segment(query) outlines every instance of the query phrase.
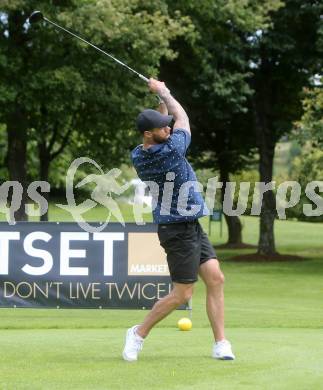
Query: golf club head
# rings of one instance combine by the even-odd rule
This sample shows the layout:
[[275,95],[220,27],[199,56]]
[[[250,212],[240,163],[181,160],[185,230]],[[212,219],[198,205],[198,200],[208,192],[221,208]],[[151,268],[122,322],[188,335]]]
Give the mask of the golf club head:
[[29,22],[30,24],[34,24],[39,22],[44,19],[43,16],[42,12],[38,11],[34,11],[30,16],[29,18]]

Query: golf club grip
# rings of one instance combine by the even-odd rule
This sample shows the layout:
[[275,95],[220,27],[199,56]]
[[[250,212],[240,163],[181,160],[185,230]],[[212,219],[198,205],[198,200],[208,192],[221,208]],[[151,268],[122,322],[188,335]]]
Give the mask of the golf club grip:
[[148,83],[149,81],[149,79],[141,74],[138,74],[139,77],[143,80]]

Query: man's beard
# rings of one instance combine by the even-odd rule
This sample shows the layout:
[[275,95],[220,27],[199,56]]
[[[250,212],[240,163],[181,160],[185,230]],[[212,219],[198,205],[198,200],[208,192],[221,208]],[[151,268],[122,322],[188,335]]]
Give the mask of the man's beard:
[[153,140],[154,142],[159,144],[163,143],[167,141],[168,137],[167,138],[158,136],[158,135],[153,134]]

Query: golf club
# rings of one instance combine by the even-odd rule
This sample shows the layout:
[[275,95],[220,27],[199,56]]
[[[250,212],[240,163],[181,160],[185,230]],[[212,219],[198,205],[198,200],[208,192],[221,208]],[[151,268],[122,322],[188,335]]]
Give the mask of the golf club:
[[103,50],[93,44],[89,42],[77,35],[68,30],[53,22],[43,16],[42,12],[38,11],[34,11],[30,16],[29,19],[29,23],[31,24],[35,24],[43,20],[51,24],[55,27],[62,30],[67,33],[87,44],[109,57],[119,64],[126,68],[137,75],[139,77],[146,82],[149,82],[148,78],[144,76],[127,65]]

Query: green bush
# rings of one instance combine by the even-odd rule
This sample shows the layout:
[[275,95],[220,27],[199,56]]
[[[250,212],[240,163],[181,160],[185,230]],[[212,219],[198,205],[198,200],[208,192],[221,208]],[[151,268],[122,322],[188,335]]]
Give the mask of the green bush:
[[292,164],[291,176],[292,178],[288,180],[294,180],[298,182],[301,186],[302,190],[301,199],[297,206],[293,208],[287,210],[287,216],[290,218],[296,218],[303,221],[322,222],[323,220],[323,216],[309,217],[305,216],[303,212],[303,205],[312,203],[306,196],[305,191],[307,184],[312,181],[319,181],[323,180],[323,152],[319,149],[311,147],[307,145],[302,149],[302,152],[299,156],[295,158]]

